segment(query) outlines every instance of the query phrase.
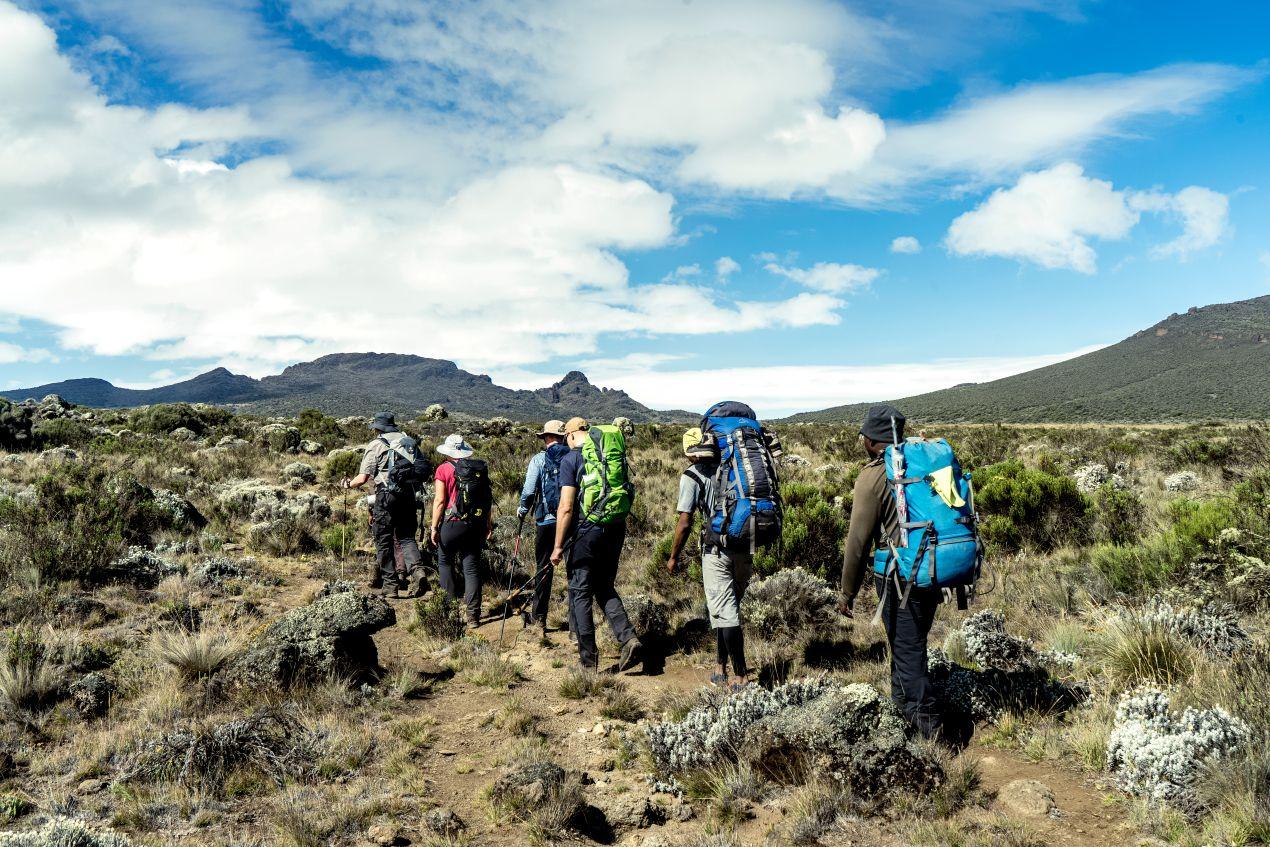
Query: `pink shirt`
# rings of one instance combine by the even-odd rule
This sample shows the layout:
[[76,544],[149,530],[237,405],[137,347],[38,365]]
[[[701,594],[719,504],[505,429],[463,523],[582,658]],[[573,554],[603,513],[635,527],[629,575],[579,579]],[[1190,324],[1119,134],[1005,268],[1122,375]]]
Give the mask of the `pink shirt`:
[[447,460],[442,462],[437,466],[434,476],[436,482],[444,486],[445,490],[447,511],[454,508],[457,497],[457,481],[455,477],[455,465],[453,461]]

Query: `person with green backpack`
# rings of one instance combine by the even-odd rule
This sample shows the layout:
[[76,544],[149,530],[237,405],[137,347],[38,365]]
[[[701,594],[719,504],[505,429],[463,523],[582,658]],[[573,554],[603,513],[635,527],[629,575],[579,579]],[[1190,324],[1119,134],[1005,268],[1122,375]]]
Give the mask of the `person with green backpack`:
[[592,605],[597,602],[621,648],[618,671],[626,670],[638,662],[642,648],[615,586],[618,564],[626,536],[626,521],[636,492],[629,479],[624,435],[618,427],[606,425],[592,426],[577,416],[566,423],[564,431],[570,451],[561,461],[559,475],[560,499],[557,513],[555,546],[550,559],[554,566],[569,556],[567,575],[571,626],[575,627],[581,668],[587,671],[599,669]]

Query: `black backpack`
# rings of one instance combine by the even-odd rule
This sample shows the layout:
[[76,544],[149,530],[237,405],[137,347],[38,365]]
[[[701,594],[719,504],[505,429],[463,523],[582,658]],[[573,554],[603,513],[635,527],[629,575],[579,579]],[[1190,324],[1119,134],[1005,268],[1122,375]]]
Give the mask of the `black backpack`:
[[451,509],[451,517],[472,524],[483,524],[487,522],[493,505],[493,496],[486,462],[478,459],[464,458],[455,461],[456,494],[454,503]]
[[387,462],[386,480],[382,483],[376,493],[377,498],[382,495],[384,499],[384,505],[390,507],[406,504],[413,505],[419,488],[431,478],[434,470],[432,462],[418,450],[415,442],[407,437],[402,439],[397,447],[393,447],[385,437],[377,439],[389,447],[385,454]]

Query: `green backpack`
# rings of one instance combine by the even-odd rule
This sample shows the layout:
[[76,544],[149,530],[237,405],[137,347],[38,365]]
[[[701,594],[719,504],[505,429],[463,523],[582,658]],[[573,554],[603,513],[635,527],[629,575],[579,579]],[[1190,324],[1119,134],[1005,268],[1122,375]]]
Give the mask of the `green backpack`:
[[600,526],[623,521],[631,511],[635,490],[630,481],[626,457],[625,437],[619,428],[611,425],[592,425],[587,433],[587,438],[580,447],[585,465],[579,493],[583,520]]

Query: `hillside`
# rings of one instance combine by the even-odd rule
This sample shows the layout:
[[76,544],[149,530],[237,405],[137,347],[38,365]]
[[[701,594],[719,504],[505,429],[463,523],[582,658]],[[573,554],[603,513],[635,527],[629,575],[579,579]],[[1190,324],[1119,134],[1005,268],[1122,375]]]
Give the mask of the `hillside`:
[[479,417],[503,416],[524,421],[579,415],[604,420],[623,415],[637,421],[681,420],[687,413],[652,411],[621,390],[594,387],[582,372],[574,371],[550,387],[534,390],[516,390],[497,385],[489,377],[464,371],[451,361],[398,354],[350,353],[334,354],[286,368],[282,373],[257,380],[219,368],[177,384],[144,390],[121,388],[101,379],[77,379],[3,392],[0,396],[18,400],[55,393],[75,403],[97,407],[125,407],[167,402],[197,402],[235,406],[246,410],[278,414],[294,414],[306,408],[317,408],[334,415],[363,414],[388,407],[408,417],[436,402],[455,413]]
[[[952,422],[996,421],[1015,422],[1156,421],[1222,419],[1256,419],[1270,417],[1270,295],[1248,300],[1191,309],[1184,314],[1176,314],[1116,344],[1064,362],[987,383],[969,384],[896,400],[895,404],[912,418]],[[869,403],[859,403],[794,415],[789,421],[852,421],[860,419]]]

